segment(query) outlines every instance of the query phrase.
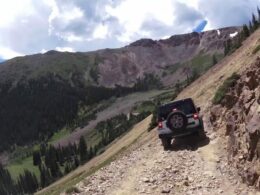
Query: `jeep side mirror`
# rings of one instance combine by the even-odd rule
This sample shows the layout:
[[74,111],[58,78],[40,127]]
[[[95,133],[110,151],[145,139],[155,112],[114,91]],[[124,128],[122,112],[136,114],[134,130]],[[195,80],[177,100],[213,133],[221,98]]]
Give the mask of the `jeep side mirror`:
[[202,111],[201,110],[201,108],[199,107],[197,107],[198,112]]

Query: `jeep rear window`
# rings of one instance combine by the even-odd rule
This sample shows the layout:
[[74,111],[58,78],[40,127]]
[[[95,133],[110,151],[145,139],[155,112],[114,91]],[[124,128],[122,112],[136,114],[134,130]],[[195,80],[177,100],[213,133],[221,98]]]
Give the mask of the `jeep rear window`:
[[158,119],[161,120],[165,120],[170,113],[175,109],[179,110],[185,113],[186,115],[196,113],[196,110],[193,103],[191,99],[185,99],[187,100],[182,100],[167,104],[159,107],[158,112]]

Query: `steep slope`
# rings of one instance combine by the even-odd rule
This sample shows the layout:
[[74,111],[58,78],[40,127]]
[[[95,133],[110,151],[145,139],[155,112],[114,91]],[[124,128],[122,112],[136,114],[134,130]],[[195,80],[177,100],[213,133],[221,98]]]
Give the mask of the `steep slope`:
[[254,186],[258,189],[260,189],[260,163],[259,165],[260,149],[259,135],[260,129],[260,59],[258,57],[255,62],[245,70],[229,89],[229,90],[220,103],[221,104],[211,108],[211,121],[214,125],[214,129],[222,128],[224,134],[228,137],[227,144],[228,155],[229,163],[238,169],[238,172],[244,182],[251,186]]
[[[156,41],[149,39],[141,39],[125,47],[117,49],[107,49],[91,52],[84,53],[80,52],[75,53],[50,51],[44,54],[39,54],[22,57],[18,57],[7,61],[0,66],[0,83],[10,82],[14,85],[17,83],[51,74],[58,76],[73,83],[77,78],[79,82],[90,85],[97,84],[108,87],[115,87],[115,85],[127,86],[131,86],[136,82],[137,78],[143,78],[146,73],[151,73],[156,74],[161,77],[160,75],[165,68],[190,60],[199,54],[204,55],[218,53],[223,53],[224,47],[223,42],[230,38],[230,34],[240,30],[240,27],[230,27],[222,29],[209,31],[199,33],[192,33],[180,35],[175,35],[167,39]],[[117,75],[116,79],[113,78]]]
[[[126,85],[131,85],[135,82],[137,78],[142,78],[145,74],[150,73],[158,75],[165,85],[172,84],[178,80],[182,80],[182,77],[186,78],[185,73],[181,71],[175,74],[174,69],[179,69],[178,65],[184,63],[188,63],[196,56],[202,57],[211,56],[214,54],[219,54],[223,53],[224,46],[223,45],[224,41],[230,38],[230,34],[235,31],[239,31],[239,28],[235,28],[230,28],[219,29],[220,35],[216,30],[199,33],[195,33],[173,36],[168,39],[156,41],[149,39],[142,39],[131,44],[119,50],[103,50],[99,51],[99,55],[104,56],[104,61],[99,65],[100,77],[99,81],[101,85],[110,86],[115,86],[115,84]],[[170,80],[171,77],[176,77],[175,80]],[[112,76],[113,74],[117,74],[116,78]],[[167,75],[171,70],[171,74]]]
[[173,36],[169,39],[156,41],[148,40],[140,40],[121,49],[107,49],[94,52],[80,53],[63,53],[55,51],[50,51],[44,54],[39,54],[12,59],[0,64],[0,122],[1,126],[0,137],[0,151],[11,147],[9,145],[22,145],[40,140],[46,140],[50,138],[54,132],[66,127],[72,130],[79,126],[85,126],[94,115],[89,116],[84,112],[82,117],[78,115],[84,111],[94,113],[89,107],[97,104],[102,100],[107,99],[113,96],[121,96],[138,91],[146,91],[154,88],[158,88],[162,85],[167,86],[175,84],[196,72],[196,74],[202,73],[213,64],[207,63],[214,53],[217,56],[223,54],[223,44],[234,31],[240,30],[240,28],[232,27],[232,28],[219,29],[220,35],[216,30],[207,32]]
[[[196,193],[211,194],[258,194],[251,188],[247,188],[238,177],[237,172],[233,168],[228,166],[227,138],[222,136],[226,131],[225,126],[220,126],[214,130],[210,122],[210,111],[212,107],[211,101],[220,85],[235,72],[242,74],[258,58],[258,53],[252,54],[253,50],[259,45],[258,39],[260,35],[260,30],[258,30],[246,40],[241,48],[231,55],[224,59],[221,63],[214,67],[188,87],[178,96],[178,99],[187,97],[191,97],[195,99],[196,104],[202,107],[207,134],[210,139],[210,143],[197,141],[192,138],[187,140],[181,140],[173,143],[174,151],[164,152],[154,130],[150,134],[140,138],[137,144],[132,146],[123,156],[85,180],[76,185],[80,193],[105,194],[138,194],[149,193],[158,194],[162,193],[179,194],[192,194]],[[239,140],[236,134],[235,138]]]

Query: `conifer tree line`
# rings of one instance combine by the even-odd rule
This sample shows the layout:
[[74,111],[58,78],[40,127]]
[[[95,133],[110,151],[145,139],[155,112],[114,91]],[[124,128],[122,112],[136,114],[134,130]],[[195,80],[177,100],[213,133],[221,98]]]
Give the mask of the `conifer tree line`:
[[146,117],[151,113],[149,112],[145,112],[135,116],[131,114],[128,118],[125,114],[120,114],[105,121],[98,123],[95,129],[97,134],[99,134],[101,138],[99,142],[93,147],[87,145],[85,138],[81,135],[78,145],[76,143],[61,147],[62,146],[55,147],[52,145],[48,145],[44,143],[40,144],[39,150],[35,150],[32,155],[33,155],[33,165],[38,166],[40,174],[39,179],[37,179],[36,175],[28,170],[24,170],[24,172],[18,176],[16,180],[12,178],[8,170],[0,166],[0,195],[19,194],[31,194],[40,189],[45,187],[49,185],[64,175],[68,174],[70,172],[75,169],[81,164],[83,164],[91,159],[98,154],[98,151],[103,151],[105,146],[106,146],[118,137],[127,131],[135,124]]
[[4,168],[0,165],[0,195],[21,194],[31,194],[39,189],[47,186],[59,178],[68,173],[80,165],[91,159],[95,155],[92,147],[88,148],[86,143],[84,137],[81,137],[78,145],[74,144],[69,144],[68,146],[55,148],[55,147],[51,145],[41,144],[39,151],[33,151],[33,165],[38,166],[40,173],[40,177],[38,181],[36,175],[28,170],[24,170],[23,174],[20,174],[16,180],[12,178],[8,170]]
[[0,194],[3,195],[10,195],[15,194],[13,195],[20,194],[32,194],[39,188],[39,184],[35,174],[34,174],[27,170],[24,170],[24,173],[19,175],[18,179],[16,180],[12,179],[12,178],[8,170],[6,169],[0,164]]
[[225,56],[230,54],[232,53],[241,46],[243,41],[253,33],[260,27],[260,10],[258,6],[257,9],[257,17],[253,12],[252,14],[252,18],[249,22],[248,25],[246,24],[243,25],[242,29],[237,35],[237,36],[232,39],[228,39],[224,44],[224,54]]
[[120,114],[105,121],[103,121],[97,124],[96,128],[95,128],[100,135],[101,136],[101,140],[100,141],[94,149],[96,151],[103,148],[104,147],[129,130],[133,125],[147,117],[152,112],[143,112],[136,116],[132,114],[128,115],[130,116],[128,117],[124,114]]
[[[1,126],[0,137],[0,151],[6,150],[15,145],[23,146],[36,141],[43,142],[52,137],[54,133],[63,128],[66,127],[73,129],[77,127],[86,125],[91,120],[95,117],[95,113],[83,117],[79,117],[80,108],[84,106],[88,107],[99,103],[104,100],[114,97],[121,97],[131,93],[156,89],[161,87],[161,82],[158,76],[151,74],[145,74],[143,78],[139,78],[134,85],[129,87],[117,85],[113,88],[109,88],[103,86],[85,85],[85,80],[78,79],[73,82],[65,79],[58,75],[49,73],[42,77],[29,79],[22,82],[18,82],[17,85],[13,86],[11,81],[7,81],[4,83],[0,83],[0,122]],[[72,73],[73,77],[79,78],[83,77]],[[13,119],[17,119],[15,123],[13,123]]]

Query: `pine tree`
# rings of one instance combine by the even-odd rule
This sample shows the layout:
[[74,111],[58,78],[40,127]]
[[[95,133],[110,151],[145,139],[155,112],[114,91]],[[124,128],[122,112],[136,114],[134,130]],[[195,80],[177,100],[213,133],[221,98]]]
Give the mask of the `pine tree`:
[[88,153],[89,155],[88,154],[88,159],[89,159],[93,158],[94,154],[92,146],[91,146]]
[[41,159],[40,152],[38,151],[34,151],[33,154],[33,165],[36,166],[41,164]]
[[258,20],[258,24],[260,24],[260,10],[258,6],[257,7]]
[[74,164],[75,168],[79,166],[79,161],[77,156],[74,156]]
[[83,163],[88,159],[87,146],[87,145],[83,136],[81,136],[80,139],[79,144],[79,148],[80,162]]
[[17,194],[18,191],[14,181],[11,177],[11,176],[8,170],[3,168],[3,167],[0,162],[0,194]]
[[96,144],[94,147],[94,155],[96,156],[98,148],[98,146]]
[[57,162],[56,161],[52,161],[50,167],[50,171],[51,175],[53,178],[57,178],[61,176],[62,175],[60,169],[60,168]]
[[243,37],[245,38],[249,37],[250,33],[250,32],[246,24],[244,24],[243,27]]
[[19,175],[18,183],[20,191],[21,191],[26,194],[31,194],[35,192],[38,188],[39,186],[38,181],[35,175],[35,174],[32,173],[28,170],[24,170],[24,173]]
[[253,12],[252,17],[253,30],[255,31],[258,27],[258,22]]
[[175,92],[178,94],[182,89],[181,90],[181,85],[179,81],[179,79],[175,85]]
[[47,167],[46,169],[46,166],[42,164],[42,165],[39,166],[40,174],[40,183],[42,188],[44,188],[44,187],[49,185],[52,181],[52,179],[49,171]]
[[64,174],[68,174],[71,170],[71,164],[67,162],[65,163]]
[[251,21],[249,21],[249,26],[248,24],[250,34],[254,32],[253,26]]
[[198,78],[200,76],[198,71],[195,67],[194,69],[193,67],[191,76],[190,81],[191,82],[192,82]]
[[41,156],[45,156],[46,150],[46,145],[48,144],[44,143],[41,143],[40,146],[40,152]]
[[240,47],[241,47],[243,40],[245,39],[243,33],[241,32],[239,32],[235,40],[234,48],[237,49]]
[[213,66],[218,63],[217,59],[215,55],[215,53],[212,57],[212,64]]
[[[60,144],[59,146],[56,150],[57,161],[59,162],[62,167],[64,162],[63,148],[61,148]],[[70,143],[69,146],[66,147],[71,147]]]
[[249,28],[250,34],[253,33],[254,30],[252,24],[250,20],[249,24]]
[[231,39],[228,39],[224,44],[224,54],[225,56],[228,55],[231,50],[232,43]]

